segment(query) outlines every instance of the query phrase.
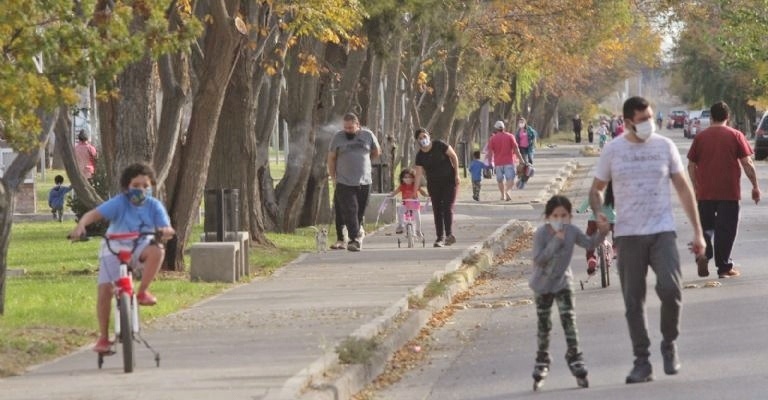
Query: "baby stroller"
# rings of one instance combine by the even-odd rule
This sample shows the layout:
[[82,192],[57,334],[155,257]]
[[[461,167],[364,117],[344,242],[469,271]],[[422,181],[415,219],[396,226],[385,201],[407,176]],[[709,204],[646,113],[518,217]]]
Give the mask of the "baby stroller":
[[523,189],[530,178],[533,177],[535,171],[532,164],[526,164],[521,173],[516,184],[518,189]]

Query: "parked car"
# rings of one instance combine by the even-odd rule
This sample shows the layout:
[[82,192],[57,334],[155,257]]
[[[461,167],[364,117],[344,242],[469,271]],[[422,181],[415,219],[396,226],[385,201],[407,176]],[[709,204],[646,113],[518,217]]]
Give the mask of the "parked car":
[[762,160],[768,157],[768,110],[763,115],[760,121],[757,126],[756,135],[754,146],[754,152],[756,160]]
[[685,138],[693,138],[701,129],[699,119],[700,111],[691,111],[685,121],[685,124],[683,128],[683,133]]
[[670,113],[670,120],[671,118],[673,128],[682,128],[685,126],[685,122],[687,115],[686,111],[680,110],[675,110]]
[[699,121],[700,128],[699,130],[707,129],[710,125],[710,119],[711,113],[709,109],[704,109],[706,110],[701,110],[698,117]]

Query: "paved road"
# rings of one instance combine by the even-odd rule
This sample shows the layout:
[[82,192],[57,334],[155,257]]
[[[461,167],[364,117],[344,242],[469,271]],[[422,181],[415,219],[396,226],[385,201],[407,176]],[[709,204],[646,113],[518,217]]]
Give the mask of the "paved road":
[[[397,384],[374,394],[374,399],[473,399],[492,400],[533,398],[540,399],[768,399],[768,350],[765,344],[768,333],[768,271],[764,267],[768,229],[764,207],[745,200],[742,204],[741,229],[733,254],[744,275],[728,280],[698,278],[695,264],[684,247],[691,235],[690,227],[680,207],[676,212],[679,234],[678,243],[683,260],[685,290],[681,337],[679,343],[683,368],[678,376],[664,376],[658,346],[661,339],[659,331],[659,301],[649,285],[648,314],[656,382],[627,386],[623,381],[631,367],[632,357],[619,287],[599,288],[599,282],[582,290],[576,289],[576,310],[582,348],[590,371],[590,389],[578,389],[564,362],[565,345],[562,330],[555,316],[552,334],[552,370],[541,392],[533,393],[531,374],[535,352],[536,314],[526,280],[530,266],[530,250],[525,251],[515,260],[500,267],[496,279],[475,289],[473,297],[465,303],[469,308],[458,310],[448,325],[433,332],[428,359]],[[587,168],[576,175],[581,178],[567,193],[579,204],[586,194],[590,179]],[[583,252],[576,252],[573,263],[577,280],[586,278]],[[680,130],[663,132],[674,138],[684,155],[691,141],[681,138]],[[768,165],[760,161],[758,168],[761,186],[767,188]],[[499,309],[472,306],[508,300],[513,306]],[[743,199],[750,199],[751,186],[745,177],[742,182]],[[573,222],[585,226],[585,216],[578,215]],[[720,287],[704,287],[709,282],[722,283]],[[652,286],[653,273],[648,278]]]

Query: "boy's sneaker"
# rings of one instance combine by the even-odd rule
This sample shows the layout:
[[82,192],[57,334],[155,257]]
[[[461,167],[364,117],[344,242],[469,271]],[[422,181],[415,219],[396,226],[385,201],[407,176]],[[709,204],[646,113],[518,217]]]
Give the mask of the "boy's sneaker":
[[156,297],[152,295],[149,291],[146,291],[138,293],[137,298],[138,303],[143,306],[151,306],[156,305],[157,301]]
[[637,357],[634,362],[634,367],[626,378],[626,382],[627,384],[648,382],[653,380],[652,367],[647,357]]
[[112,347],[112,343],[106,338],[102,337],[100,337],[92,348],[94,352],[101,353],[106,353],[110,352]]
[[351,241],[347,246],[347,250],[353,252],[359,252],[360,250],[360,246],[359,242],[355,241]]
[[438,248],[444,247],[444,242],[442,238],[439,238],[434,242],[433,247]]
[[403,227],[402,225],[398,225],[396,228],[395,233],[398,234],[398,235],[403,233]]
[[446,246],[450,246],[456,243],[456,240],[453,234],[447,236],[444,243]]
[[593,275],[595,272],[597,268],[597,259],[594,257],[590,257],[587,261],[587,271],[588,275]]
[[661,346],[661,352],[664,364],[664,372],[668,375],[672,375],[677,374],[680,368],[681,368],[681,364],[677,355],[676,344],[674,343],[669,343],[662,341]]

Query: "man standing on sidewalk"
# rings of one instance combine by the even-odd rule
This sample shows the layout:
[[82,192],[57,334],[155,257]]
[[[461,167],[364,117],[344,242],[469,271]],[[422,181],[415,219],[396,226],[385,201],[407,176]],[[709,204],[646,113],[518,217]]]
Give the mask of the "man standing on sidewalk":
[[575,143],[579,144],[581,141],[582,121],[580,118],[579,114],[576,114],[572,121],[574,134],[575,136]]
[[712,125],[696,135],[687,155],[689,161],[688,172],[694,188],[698,204],[698,210],[706,244],[706,253],[696,257],[699,277],[709,276],[708,260],[714,258],[719,278],[727,278],[739,276],[740,272],[735,268],[731,259],[731,252],[737,234],[741,196],[740,181],[742,168],[752,184],[751,198],[757,205],[761,195],[752,158],[753,152],[743,133],[726,125],[730,115],[729,107],[722,101],[710,106]]
[[516,166],[515,165],[516,159],[523,163],[523,158],[516,140],[513,134],[505,131],[505,127],[503,121],[496,121],[494,125],[494,133],[490,138],[487,145],[486,164],[495,166],[494,170],[501,196],[501,200],[512,200],[509,192],[512,188],[514,183]]
[[671,140],[663,136],[654,134],[655,128],[652,110],[647,100],[641,97],[631,97],[624,103],[623,112],[627,130],[625,134],[609,142],[601,152],[589,196],[592,210],[602,210],[603,192],[608,182],[612,182],[616,207],[615,242],[619,250],[618,266],[629,331],[635,358],[634,365],[625,383],[647,382],[653,379],[652,367],[649,361],[650,340],[648,335],[645,312],[646,278],[649,265],[656,275],[656,292],[661,301],[661,331],[663,338],[661,349],[666,374],[676,374],[680,367],[676,346],[682,302],[680,258],[677,249],[670,186],[674,187],[693,229],[692,251],[696,254],[704,253],[705,245],[693,191],[684,172],[679,150]]
[[336,210],[341,213],[342,220],[347,229],[350,241],[347,245],[348,251],[360,251],[362,237],[359,217],[364,211],[367,206],[372,179],[371,172],[371,160],[380,157],[380,147],[376,137],[370,130],[361,128],[358,118],[354,113],[347,113],[343,119],[343,130],[336,133],[330,142],[327,160],[328,173],[335,187],[334,199]]

